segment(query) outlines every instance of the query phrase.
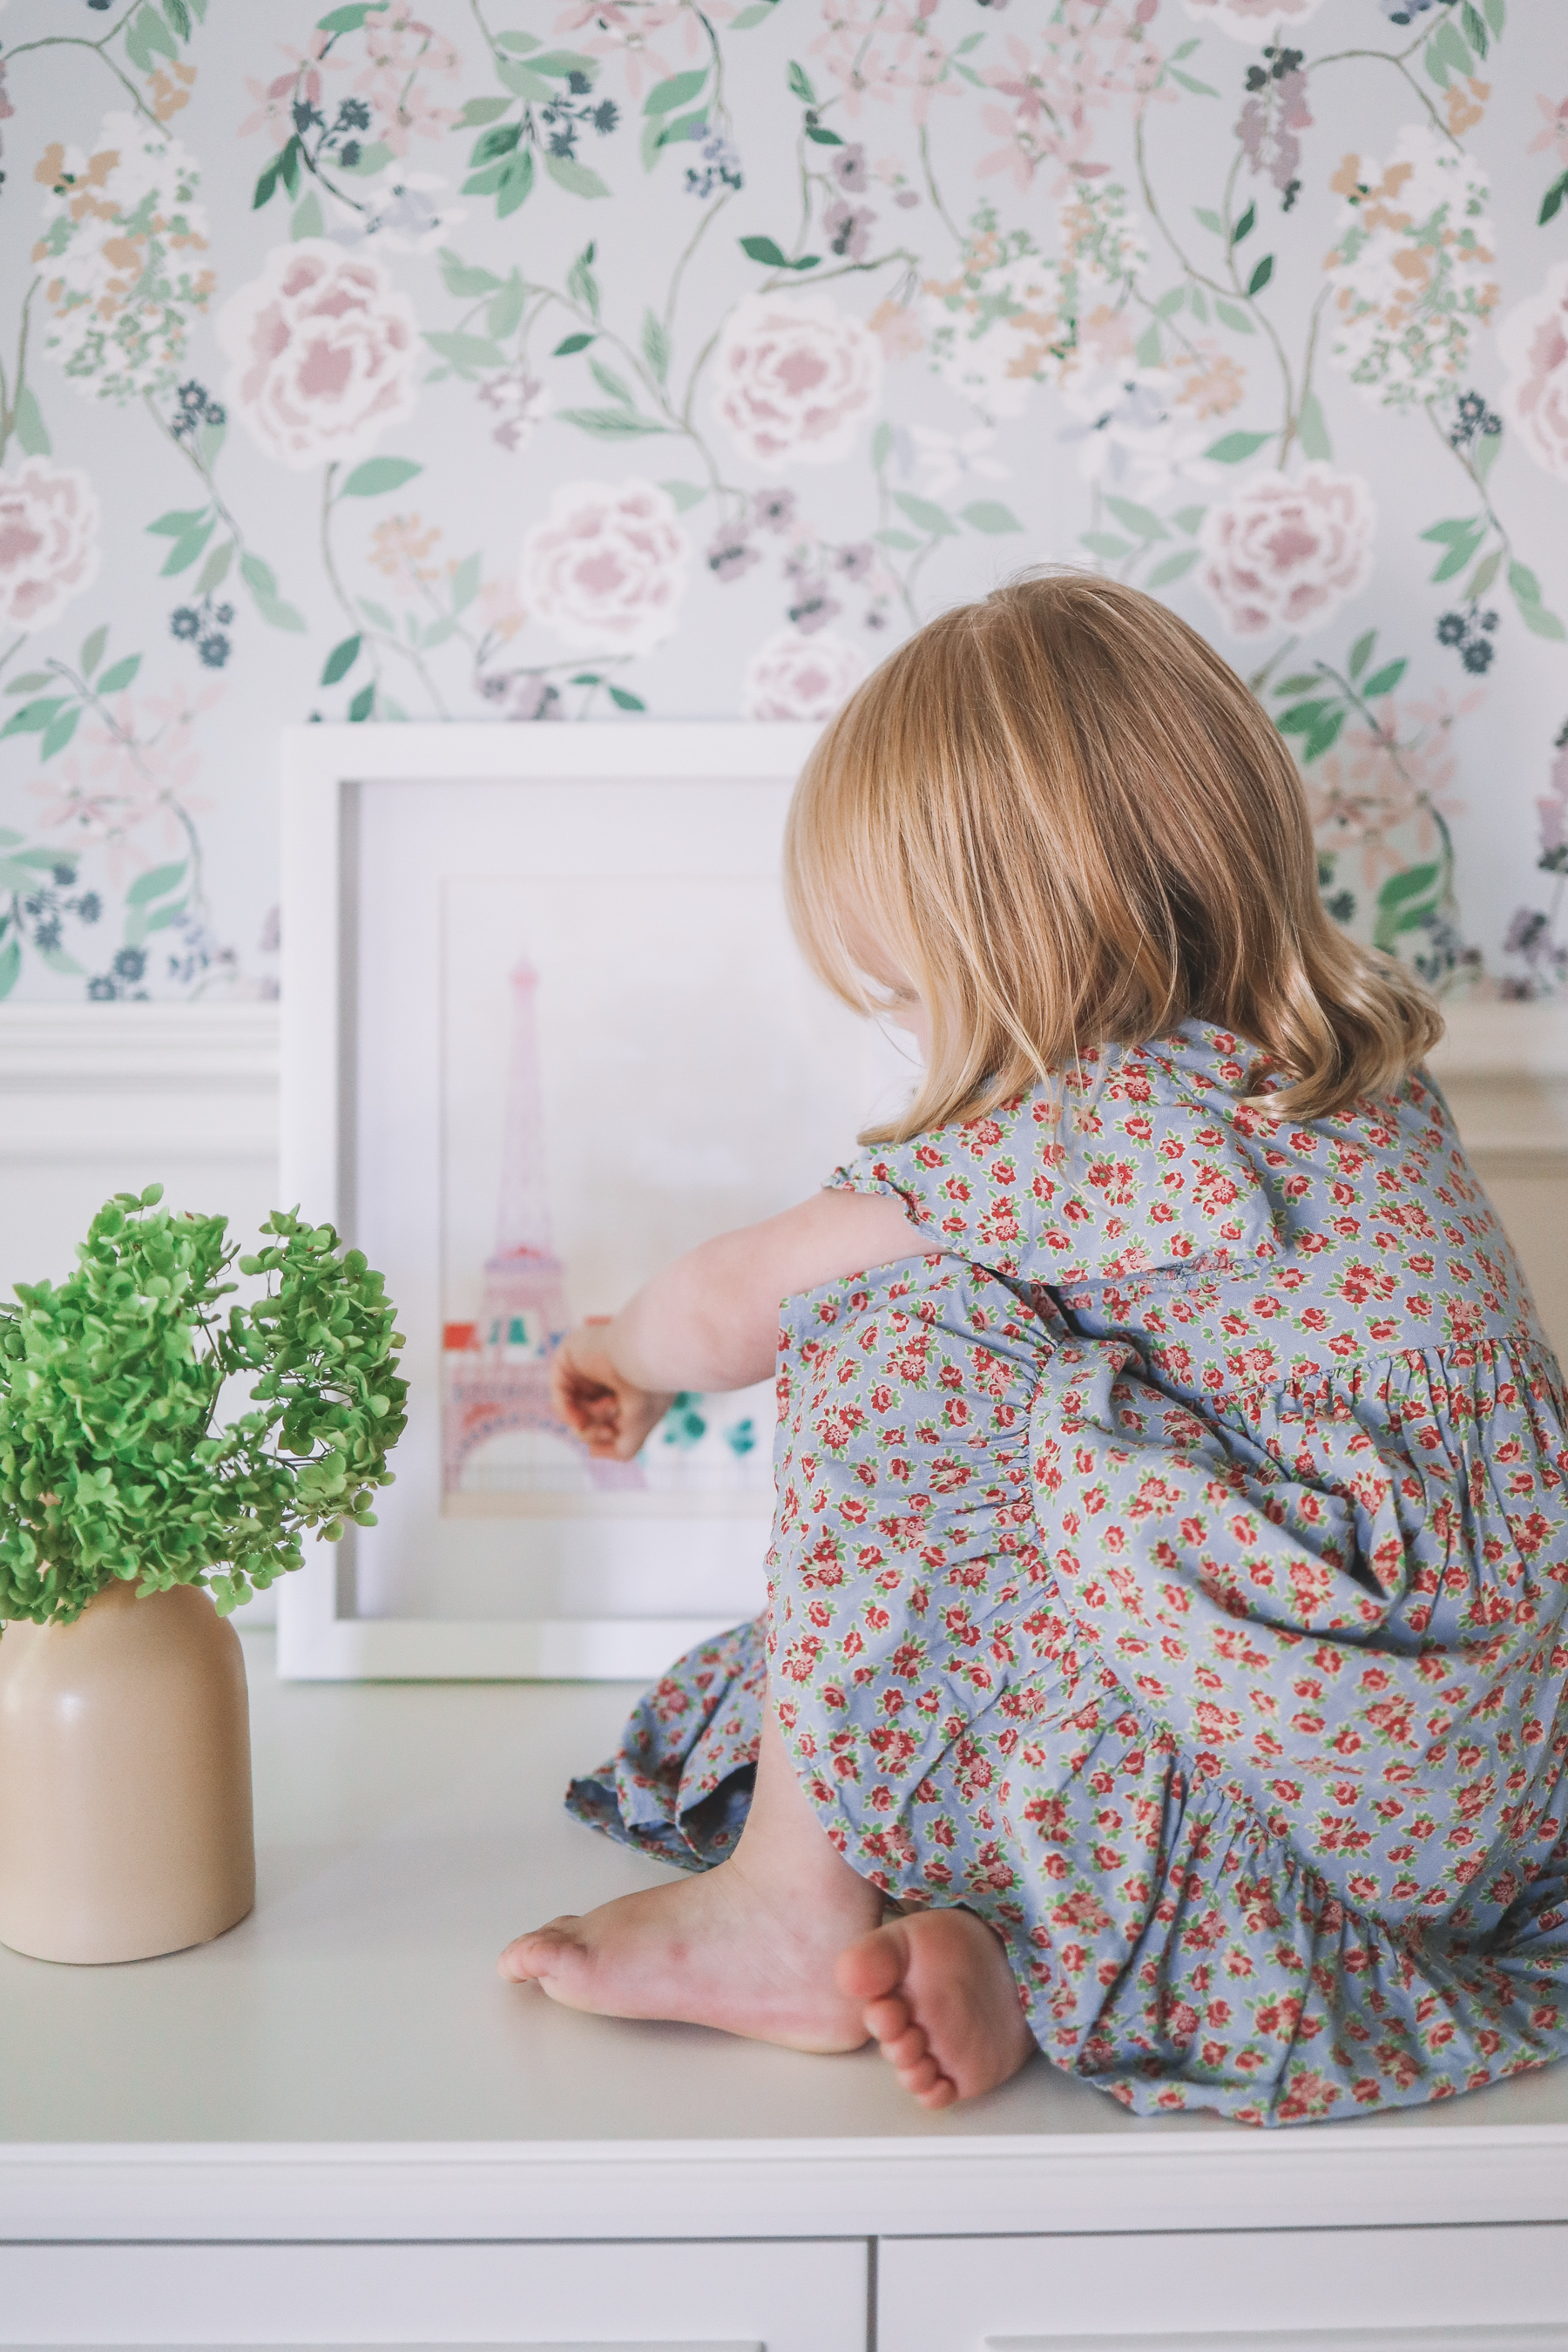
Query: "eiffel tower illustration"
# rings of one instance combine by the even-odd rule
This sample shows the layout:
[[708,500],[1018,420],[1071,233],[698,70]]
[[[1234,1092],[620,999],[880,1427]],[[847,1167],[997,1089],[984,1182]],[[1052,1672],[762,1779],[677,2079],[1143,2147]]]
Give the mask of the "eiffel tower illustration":
[[531,1432],[558,1440],[578,1457],[575,1469],[563,1459],[556,1477],[542,1465],[542,1474],[517,1483],[540,1489],[623,1491],[646,1486],[642,1464],[597,1461],[590,1457],[552,1411],[549,1391],[549,1361],[569,1324],[563,1263],[554,1251],[549,1213],[535,1003],[539,975],[525,958],[510,974],[512,1013],[508,1091],[495,1247],[485,1265],[481,1311],[475,1324],[448,1324],[444,1333],[444,1489],[450,1494],[460,1489],[464,1466],[479,1445],[505,1433]]

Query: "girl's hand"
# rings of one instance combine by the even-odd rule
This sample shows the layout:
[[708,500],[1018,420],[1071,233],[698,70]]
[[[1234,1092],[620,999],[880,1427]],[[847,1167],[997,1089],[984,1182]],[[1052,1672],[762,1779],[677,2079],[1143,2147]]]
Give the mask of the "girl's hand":
[[595,1458],[630,1461],[673,1402],[673,1394],[647,1390],[627,1380],[618,1370],[602,1336],[611,1318],[589,1318],[562,1341],[551,1363],[551,1396],[556,1413]]

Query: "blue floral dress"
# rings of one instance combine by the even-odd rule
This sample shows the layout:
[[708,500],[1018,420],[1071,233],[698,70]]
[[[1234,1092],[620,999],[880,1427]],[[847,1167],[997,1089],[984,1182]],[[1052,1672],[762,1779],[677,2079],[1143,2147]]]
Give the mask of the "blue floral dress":
[[1164,1040],[1088,1055],[1059,1089],[1030,1092],[991,1115],[860,1154],[834,1182],[900,1197],[931,1252],[786,1300],[778,1368],[777,1497],[769,1616],[683,1658],[637,1708],[618,1757],[569,1794],[579,1815],[666,1858],[700,1868],[730,1850],[743,1819],[767,1680],[801,1780],[836,1846],[903,1906],[963,1903],[1000,1934],[1041,2050],[1141,2114],[1200,2107],[1268,2125],[1447,2097],[1568,2053],[1568,1396],[1519,1268],[1430,1080],[1418,1072],[1397,1097],[1299,1125],[1247,1108],[1248,1048],[1196,1022]]

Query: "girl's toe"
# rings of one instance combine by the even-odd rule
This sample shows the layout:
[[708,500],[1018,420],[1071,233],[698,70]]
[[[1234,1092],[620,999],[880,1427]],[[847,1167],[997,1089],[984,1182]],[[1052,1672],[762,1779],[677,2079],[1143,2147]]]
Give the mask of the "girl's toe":
[[883,2045],[885,2054],[900,2072],[911,2068],[927,2056],[929,2044],[925,2033],[917,2024],[911,2024],[907,2031],[896,2039]]
[[880,2044],[886,2045],[895,2042],[910,2029],[913,2021],[911,2010],[903,2000],[895,1995],[870,2000],[863,2011],[864,2021],[868,2030]]

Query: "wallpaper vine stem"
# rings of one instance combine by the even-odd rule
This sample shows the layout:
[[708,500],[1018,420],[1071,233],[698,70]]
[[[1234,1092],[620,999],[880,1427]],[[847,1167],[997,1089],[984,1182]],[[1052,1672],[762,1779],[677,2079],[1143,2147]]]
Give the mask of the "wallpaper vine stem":
[[264,997],[276,990],[275,734],[289,719],[618,722],[625,715],[825,718],[890,645],[938,609],[1043,560],[1104,568],[1170,601],[1247,675],[1302,768],[1332,914],[1450,993],[1540,999],[1568,991],[1568,61],[1555,9],[1518,0],[423,0],[0,1],[0,997]]

